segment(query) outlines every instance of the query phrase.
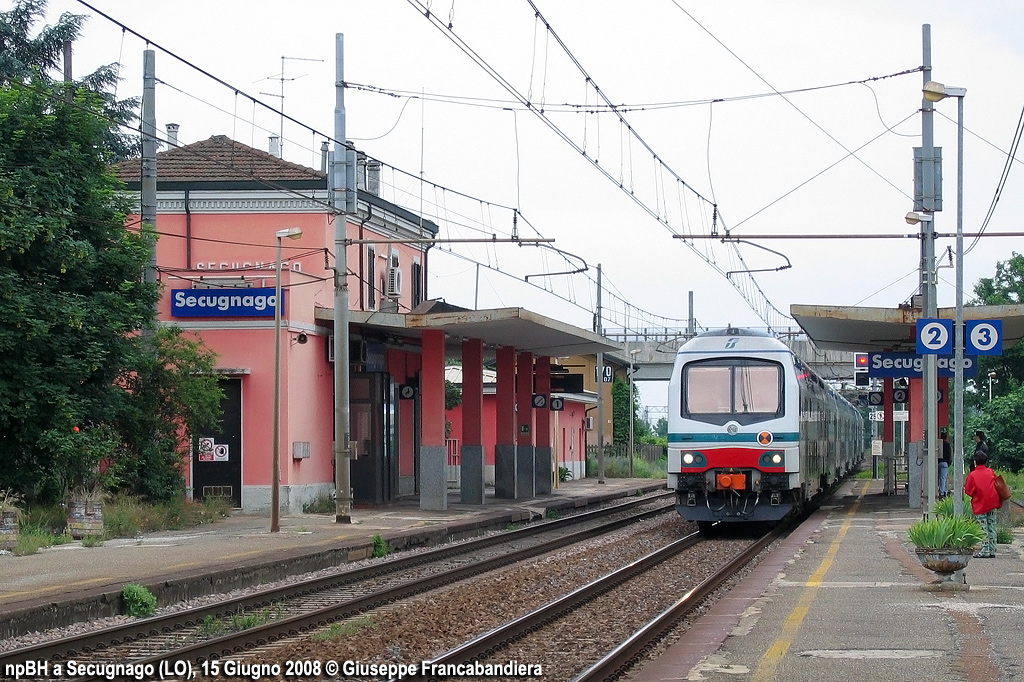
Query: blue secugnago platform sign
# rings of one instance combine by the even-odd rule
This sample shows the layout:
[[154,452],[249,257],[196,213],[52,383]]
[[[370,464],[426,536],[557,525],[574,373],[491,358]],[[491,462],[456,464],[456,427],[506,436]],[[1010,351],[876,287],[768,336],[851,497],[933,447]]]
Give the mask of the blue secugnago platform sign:
[[[923,373],[924,356],[911,353],[897,353],[873,352],[868,354],[868,373],[870,377],[888,377],[892,378],[921,377]],[[953,356],[940,356],[936,358],[937,376],[942,377],[954,377],[955,371],[955,361]],[[969,378],[978,376],[978,367],[977,358],[973,356],[964,356],[963,376]]]
[[[172,317],[275,317],[276,288],[253,288],[243,289],[234,288],[230,289],[172,289],[171,310]],[[282,304],[282,315],[285,308]]]

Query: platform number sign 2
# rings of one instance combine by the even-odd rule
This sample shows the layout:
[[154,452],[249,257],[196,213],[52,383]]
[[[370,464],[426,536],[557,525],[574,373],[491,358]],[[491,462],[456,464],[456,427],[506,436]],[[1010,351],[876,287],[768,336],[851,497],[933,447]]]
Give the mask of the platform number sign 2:
[[917,320],[917,353],[921,355],[929,354],[948,355],[953,354],[953,321],[945,319],[925,319]]

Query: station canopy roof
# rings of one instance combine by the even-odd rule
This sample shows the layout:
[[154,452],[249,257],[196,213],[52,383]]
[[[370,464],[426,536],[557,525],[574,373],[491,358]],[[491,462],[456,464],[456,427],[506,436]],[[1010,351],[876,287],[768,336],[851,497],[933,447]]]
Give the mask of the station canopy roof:
[[[421,339],[423,330],[440,330],[447,334],[449,345],[460,345],[463,339],[480,338],[487,348],[510,347],[539,356],[559,357],[623,351],[623,346],[591,331],[573,326],[519,307],[479,310],[465,310],[440,301],[426,301],[410,313],[392,313],[376,311],[350,311],[350,323],[364,330],[373,330],[393,339]],[[333,321],[334,309],[319,309],[317,315],[319,321]]]
[[[809,305],[793,304],[790,309],[791,315],[819,349],[858,352],[883,351],[916,353],[916,321],[924,316],[921,308],[881,308]],[[1024,337],[1024,304],[992,306],[964,306],[963,320],[1002,320],[1003,350],[1011,348]],[[938,308],[937,318],[955,320],[955,308]]]

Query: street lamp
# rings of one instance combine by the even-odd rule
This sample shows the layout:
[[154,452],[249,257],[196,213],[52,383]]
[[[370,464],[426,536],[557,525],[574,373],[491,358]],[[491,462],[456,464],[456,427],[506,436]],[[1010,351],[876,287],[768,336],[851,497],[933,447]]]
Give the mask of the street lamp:
[[276,231],[277,247],[275,303],[275,360],[274,375],[272,463],[271,524],[270,532],[275,533],[280,531],[280,422],[280,373],[281,325],[282,295],[281,281],[282,275],[282,242],[283,238],[298,239],[302,236],[302,229],[297,226]]
[[633,349],[629,351],[629,443],[627,455],[629,459],[628,468],[630,479],[634,474],[633,451],[634,431],[634,418],[635,408],[633,375],[634,367],[634,359],[635,355],[641,352],[641,349]]
[[993,395],[993,384],[998,382],[996,378],[998,374],[994,371],[990,371],[988,374],[988,384],[989,394],[988,399],[990,403]]
[[955,261],[956,259],[956,305],[954,339],[954,432],[956,436],[954,442],[954,512],[959,515],[962,511],[963,464],[964,426],[963,422],[964,400],[963,356],[964,348],[963,290],[963,116],[966,88],[948,87],[934,81],[927,81],[923,87],[923,95],[928,102],[937,102],[949,97],[956,97],[958,101],[957,138],[957,212]]

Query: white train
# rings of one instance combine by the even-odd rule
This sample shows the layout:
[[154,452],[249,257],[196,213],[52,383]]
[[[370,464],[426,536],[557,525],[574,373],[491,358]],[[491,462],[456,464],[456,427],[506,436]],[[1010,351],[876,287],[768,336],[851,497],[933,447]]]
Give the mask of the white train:
[[863,459],[865,442],[865,419],[857,409],[807,367],[784,343],[765,333],[746,329],[729,328],[700,334],[679,348],[669,385],[668,408],[668,487],[677,492],[677,512],[706,531],[715,523],[774,522],[802,509],[809,500],[829,489]]

